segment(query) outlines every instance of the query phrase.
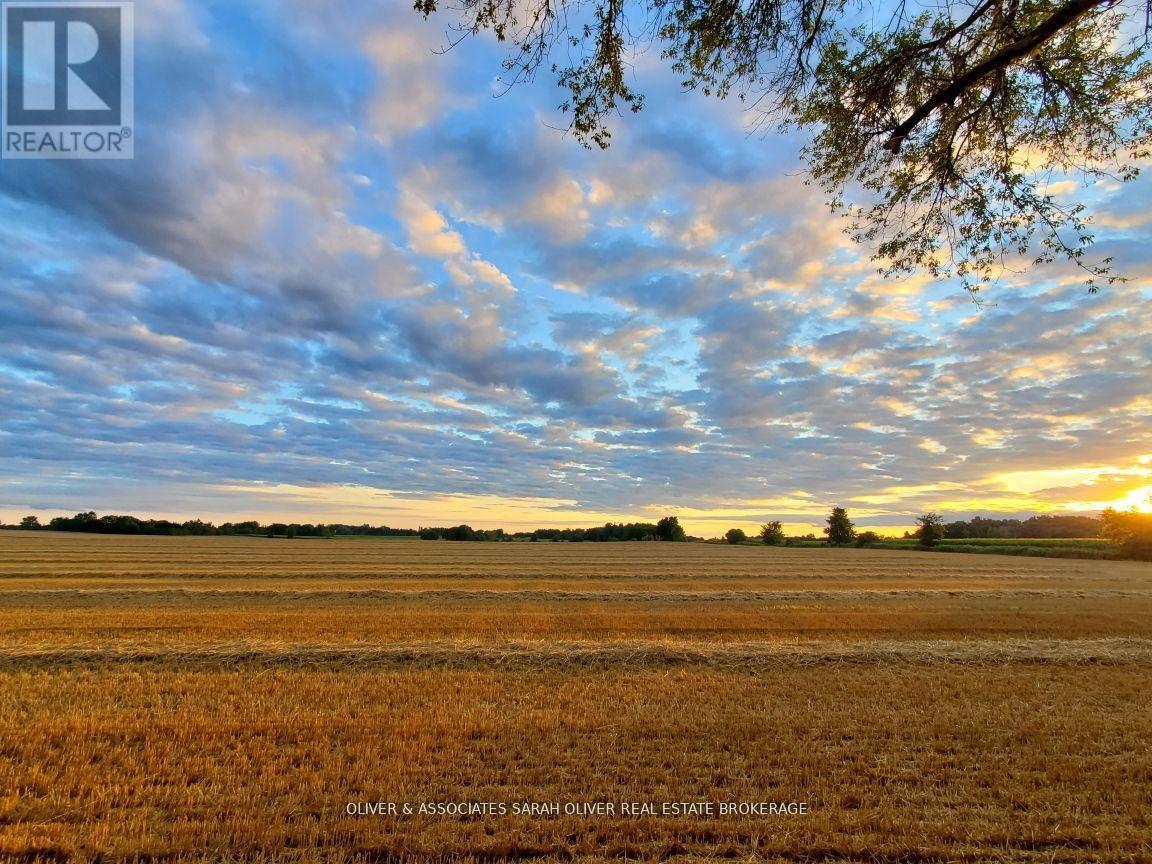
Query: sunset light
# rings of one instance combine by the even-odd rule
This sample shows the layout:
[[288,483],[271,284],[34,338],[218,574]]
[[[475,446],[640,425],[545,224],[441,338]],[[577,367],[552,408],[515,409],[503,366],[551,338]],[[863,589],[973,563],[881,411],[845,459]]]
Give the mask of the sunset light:
[[622,864],[626,862],[1100,864],[1152,862],[1152,712],[1152,0],[0,0],[0,864]]

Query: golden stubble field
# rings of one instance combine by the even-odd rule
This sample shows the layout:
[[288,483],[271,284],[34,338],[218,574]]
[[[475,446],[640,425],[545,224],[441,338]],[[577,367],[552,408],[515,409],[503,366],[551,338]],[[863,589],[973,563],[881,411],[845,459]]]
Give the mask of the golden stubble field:
[[[458,544],[370,539],[140,538],[0,531],[0,861],[275,862],[741,860],[792,862],[1152,862],[1152,564],[850,550],[773,549],[685,544]],[[621,815],[622,802],[807,802],[808,813],[792,815]],[[347,807],[365,803],[494,802],[509,810],[497,815],[364,815]],[[529,816],[510,812],[516,802],[615,805],[610,815]]]

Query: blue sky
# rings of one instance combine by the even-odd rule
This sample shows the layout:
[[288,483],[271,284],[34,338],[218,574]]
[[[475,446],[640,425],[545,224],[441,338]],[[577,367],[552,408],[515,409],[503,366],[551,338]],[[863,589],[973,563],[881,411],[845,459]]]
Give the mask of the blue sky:
[[466,520],[477,526],[574,525],[675,513],[698,534],[774,519],[815,526],[832,504],[848,505],[860,525],[905,526],[927,508],[955,517],[1084,509],[1139,503],[1152,485],[1152,285],[1148,182],[1053,190],[1095,202],[1098,252],[1131,280],[1090,297],[1075,274],[1053,266],[1003,280],[980,311],[957,285],[923,278],[884,281],[801,175],[800,137],[751,132],[756,118],[736,104],[683,93],[652,51],[638,59],[633,74],[649,100],[643,113],[617,119],[610,151],[590,152],[559,130],[561,93],[546,74],[503,95],[498,46],[481,37],[440,55],[446,19],[424,22],[403,3],[149,1],[137,3],[135,160],[0,162],[0,520],[92,510],[220,519],[245,516],[412,525]]

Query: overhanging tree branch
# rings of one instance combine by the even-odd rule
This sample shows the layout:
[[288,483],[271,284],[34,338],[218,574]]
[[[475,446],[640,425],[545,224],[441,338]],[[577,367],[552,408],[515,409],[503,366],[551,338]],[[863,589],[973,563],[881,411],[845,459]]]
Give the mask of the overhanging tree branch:
[[[1007,270],[1060,258],[1089,273],[1088,286],[1118,281],[1106,259],[1095,264],[1083,257],[1093,239],[1083,207],[1049,191],[1053,173],[1091,184],[1104,178],[1131,181],[1152,154],[1152,64],[1149,41],[1140,37],[1152,0],[896,0],[897,10],[885,24],[869,23],[858,7],[882,11],[880,0],[536,0],[415,0],[417,11],[426,15],[449,5],[457,17],[456,31],[471,35],[486,28],[512,45],[504,66],[527,81],[552,53],[569,58],[551,67],[564,91],[570,131],[585,145],[608,146],[610,117],[642,107],[631,58],[655,41],[686,89],[721,98],[736,94],[760,113],[755,127],[803,128],[811,137],[802,152],[810,176],[824,188],[830,208],[847,216],[846,232],[869,249],[886,276],[925,271],[939,278],[955,277],[973,293]],[[1025,165],[1050,165],[1047,175]],[[628,21],[644,21],[638,31]]]
[[1113,0],[1073,0],[1053,13],[1050,17],[1021,38],[999,50],[949,83],[924,102],[904,121],[897,126],[883,145],[884,149],[897,154],[904,141],[918,125],[934,111],[942,106],[953,104],[957,98],[969,90],[986,77],[1009,66],[1034,52],[1055,35],[1096,8],[1113,2]]

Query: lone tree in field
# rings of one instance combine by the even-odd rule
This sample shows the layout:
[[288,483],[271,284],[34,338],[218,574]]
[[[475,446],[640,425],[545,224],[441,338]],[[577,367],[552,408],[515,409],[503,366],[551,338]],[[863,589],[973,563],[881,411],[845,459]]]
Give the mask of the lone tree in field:
[[917,517],[918,528],[915,534],[919,545],[930,548],[938,545],[945,535],[945,529],[942,517],[933,511]]
[[655,534],[657,539],[661,541],[674,542],[682,542],[687,538],[684,529],[680,525],[676,516],[663,517],[657,524]]
[[741,529],[737,528],[733,528],[726,531],[725,538],[730,545],[738,545],[744,543],[747,539],[747,534]]
[[829,544],[837,545],[846,545],[852,543],[856,535],[854,525],[849,519],[847,509],[835,506],[827,520],[828,525],[823,532],[828,535]]
[[38,517],[34,515],[22,517],[20,524],[20,528],[24,530],[37,530],[42,527]]
[[[812,138],[802,152],[811,176],[825,191],[833,210],[846,214],[852,237],[877,243],[875,258],[888,276],[923,269],[936,277],[955,275],[972,293],[1009,268],[1062,259],[1081,269],[1091,290],[1116,280],[1108,258],[1090,263],[1083,255],[1093,240],[1084,207],[1053,192],[1050,181],[1068,176],[1090,183],[1100,179],[1132,180],[1152,145],[1152,78],[1147,37],[1149,0],[912,0],[889,4],[829,0],[447,0],[458,40],[488,29],[510,48],[503,64],[513,84],[550,69],[562,90],[570,129],[585,146],[608,147],[607,117],[622,110],[640,111],[645,99],[634,85],[631,58],[654,45],[685,87],[722,98],[733,95],[754,108],[757,128],[805,129]],[[442,5],[440,0],[415,0],[415,10],[428,17]]]
[[771,521],[762,526],[760,532],[760,538],[765,545],[774,546],[783,544],[786,538],[780,521]]

